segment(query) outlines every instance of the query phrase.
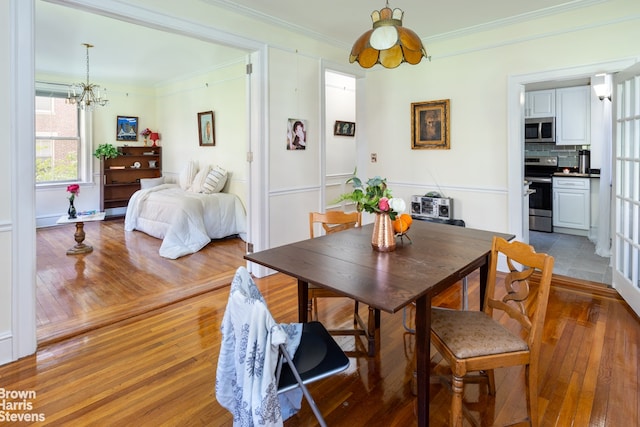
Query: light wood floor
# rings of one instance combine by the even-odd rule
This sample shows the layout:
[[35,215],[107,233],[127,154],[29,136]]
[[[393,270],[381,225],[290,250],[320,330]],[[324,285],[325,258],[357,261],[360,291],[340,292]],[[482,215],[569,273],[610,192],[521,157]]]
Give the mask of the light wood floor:
[[[220,342],[219,326],[228,294],[228,286],[206,291],[201,287],[208,270],[216,283],[225,274],[221,269],[242,265],[242,242],[235,241],[215,242],[199,253],[174,261],[162,260],[148,245],[154,241],[140,233],[123,233],[119,221],[108,221],[87,229],[87,239],[97,250],[83,258],[84,268],[75,267],[81,260],[64,255],[64,249],[74,242],[68,237],[49,238],[58,249],[46,254],[48,261],[38,260],[38,294],[43,283],[58,282],[58,296],[51,290],[38,296],[40,305],[76,308],[97,306],[102,320],[80,335],[53,338],[34,355],[0,368],[0,386],[6,390],[36,392],[28,399],[32,409],[12,412],[42,414],[46,421],[35,425],[231,426],[231,415],[216,403],[214,394],[215,372]],[[639,426],[640,392],[638,347],[640,328],[638,319],[610,290],[593,288],[593,293],[556,279],[551,295],[545,330],[540,383],[540,415],[543,426]],[[402,314],[382,314],[381,351],[372,359],[363,354],[365,347],[351,336],[337,338],[345,350],[356,351],[346,372],[310,386],[330,426],[415,426],[414,399],[411,390],[415,342],[402,328]],[[512,423],[525,416],[523,370],[517,368],[496,370],[497,396],[491,398],[471,384],[467,389],[469,405],[483,425]],[[278,322],[296,321],[296,286],[293,280],[280,274],[256,280]],[[140,311],[130,296],[138,292],[148,295],[140,299],[161,300],[157,295],[168,293],[164,303],[115,323],[107,319],[105,306],[123,301]],[[433,384],[430,426],[446,426],[450,395],[446,388]],[[319,307],[321,319],[328,325],[349,322],[350,302],[332,298]],[[316,425],[306,403],[300,413],[285,423],[288,427]],[[460,302],[457,288],[438,296],[436,304],[454,306]],[[470,308],[477,308],[477,275],[470,276]],[[42,316],[43,327],[54,329],[56,315]],[[76,312],[76,323],[90,322],[90,312]],[[167,303],[179,285],[181,291],[177,303]],[[38,231],[39,254],[46,232]],[[184,296],[192,284],[197,290],[192,297]],[[71,314],[60,323],[67,326],[74,320]],[[57,263],[66,273],[52,271]],[[113,233],[121,238],[106,242]],[[125,309],[118,307],[116,319]]]

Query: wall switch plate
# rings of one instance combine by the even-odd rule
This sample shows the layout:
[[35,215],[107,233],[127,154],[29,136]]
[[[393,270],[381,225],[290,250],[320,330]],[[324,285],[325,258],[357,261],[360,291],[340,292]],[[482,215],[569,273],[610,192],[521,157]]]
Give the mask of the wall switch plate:
[[371,163],[376,163],[377,161],[377,153],[371,153]]

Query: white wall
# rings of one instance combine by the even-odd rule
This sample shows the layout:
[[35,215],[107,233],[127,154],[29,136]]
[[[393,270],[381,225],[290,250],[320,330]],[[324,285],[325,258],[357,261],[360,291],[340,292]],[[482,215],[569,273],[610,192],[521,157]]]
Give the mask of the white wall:
[[[308,236],[308,212],[319,208],[320,186],[320,147],[324,125],[320,121],[320,60],[316,58],[278,49],[269,49],[269,73],[274,76],[269,83],[270,100],[269,104],[270,114],[269,177],[271,198],[269,215],[270,221],[270,246],[278,246]],[[289,119],[306,119],[307,145],[305,150],[286,150],[287,123]]]
[[[164,85],[157,90],[156,105],[158,128],[162,138],[160,142],[163,147],[163,174],[176,177],[189,160],[197,161],[200,168],[209,165],[219,165],[231,173],[225,191],[236,193],[246,205],[247,188],[246,155],[247,147],[246,78],[245,61],[242,60],[199,75],[195,77]],[[205,111],[213,111],[214,117],[215,146],[199,146],[197,114]]]

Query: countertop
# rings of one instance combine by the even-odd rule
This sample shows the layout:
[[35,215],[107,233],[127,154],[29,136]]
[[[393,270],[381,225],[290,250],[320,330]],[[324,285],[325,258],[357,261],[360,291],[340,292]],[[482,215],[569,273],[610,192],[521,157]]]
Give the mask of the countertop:
[[600,178],[600,174],[586,173],[571,172],[567,173],[561,172],[556,172],[552,175],[555,177],[559,177],[588,178]]

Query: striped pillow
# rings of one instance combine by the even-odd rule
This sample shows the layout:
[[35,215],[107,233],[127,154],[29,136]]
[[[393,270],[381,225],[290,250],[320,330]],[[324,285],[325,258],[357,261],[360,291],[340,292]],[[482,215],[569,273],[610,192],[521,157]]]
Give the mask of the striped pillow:
[[227,171],[219,166],[216,166],[211,168],[203,185],[202,186],[202,193],[209,194],[221,192],[227,180]]

